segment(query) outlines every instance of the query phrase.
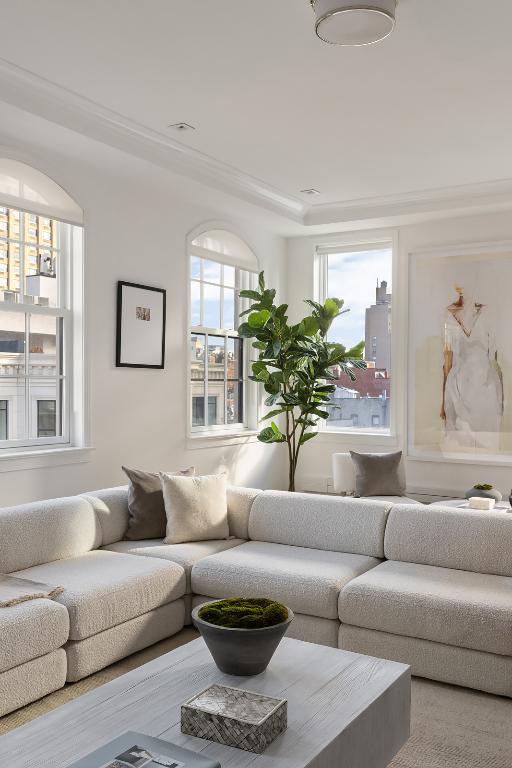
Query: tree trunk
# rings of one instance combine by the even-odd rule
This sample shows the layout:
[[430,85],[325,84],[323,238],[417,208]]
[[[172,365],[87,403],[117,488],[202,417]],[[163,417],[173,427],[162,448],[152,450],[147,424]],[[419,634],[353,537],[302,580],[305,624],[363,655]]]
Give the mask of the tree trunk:
[[290,460],[289,465],[289,482],[288,491],[293,492],[295,491],[295,462],[293,456]]

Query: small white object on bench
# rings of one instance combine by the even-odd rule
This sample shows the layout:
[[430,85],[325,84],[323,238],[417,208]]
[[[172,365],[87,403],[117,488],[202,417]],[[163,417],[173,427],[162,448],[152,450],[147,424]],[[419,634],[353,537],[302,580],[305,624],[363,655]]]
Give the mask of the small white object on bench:
[[494,509],[496,503],[495,499],[491,498],[471,497],[469,500],[469,508],[473,509],[490,511],[490,510]]

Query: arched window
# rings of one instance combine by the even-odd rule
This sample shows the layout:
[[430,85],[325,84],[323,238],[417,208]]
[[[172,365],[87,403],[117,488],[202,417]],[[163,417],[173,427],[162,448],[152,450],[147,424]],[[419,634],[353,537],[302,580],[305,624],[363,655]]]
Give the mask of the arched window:
[[253,288],[256,282],[258,265],[256,257],[246,243],[233,233],[222,229],[212,229],[194,237],[189,244],[190,268],[190,363],[189,396],[190,410],[189,422],[191,433],[228,432],[255,426],[255,404],[248,378],[250,349],[245,340],[238,337],[239,315],[246,307],[246,300],[239,298],[240,290]]
[[82,211],[67,193],[52,180],[38,170],[18,161],[0,158],[0,449],[16,449],[29,446],[40,447],[71,443],[73,430],[70,413],[79,411],[76,386],[73,402],[72,376],[77,352],[74,319],[77,310],[73,277],[80,274],[82,254]]

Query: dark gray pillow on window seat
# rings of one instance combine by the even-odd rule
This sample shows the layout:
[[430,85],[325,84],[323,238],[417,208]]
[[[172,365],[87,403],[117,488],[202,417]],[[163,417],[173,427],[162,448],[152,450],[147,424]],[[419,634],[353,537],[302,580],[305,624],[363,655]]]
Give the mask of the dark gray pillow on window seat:
[[355,497],[384,496],[404,496],[406,490],[403,475],[400,471],[400,466],[402,459],[402,451],[384,454],[363,454],[350,451],[355,473]]

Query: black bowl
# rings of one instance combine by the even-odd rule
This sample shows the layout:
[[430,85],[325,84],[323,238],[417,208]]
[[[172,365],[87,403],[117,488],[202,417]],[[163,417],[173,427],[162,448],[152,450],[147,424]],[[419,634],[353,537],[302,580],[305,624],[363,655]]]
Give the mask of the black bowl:
[[218,668],[226,674],[240,676],[250,676],[262,673],[267,667],[279,644],[294,617],[293,612],[288,608],[288,617],[285,621],[273,626],[251,629],[222,627],[202,620],[198,615],[199,611],[207,605],[220,601],[213,601],[209,603],[205,603],[195,608],[192,612],[192,621],[202,636]]

